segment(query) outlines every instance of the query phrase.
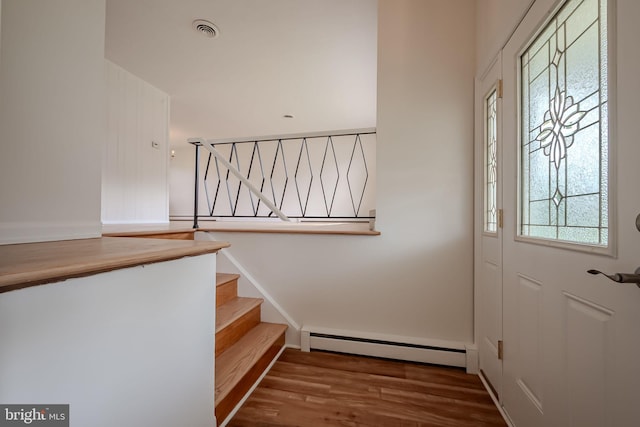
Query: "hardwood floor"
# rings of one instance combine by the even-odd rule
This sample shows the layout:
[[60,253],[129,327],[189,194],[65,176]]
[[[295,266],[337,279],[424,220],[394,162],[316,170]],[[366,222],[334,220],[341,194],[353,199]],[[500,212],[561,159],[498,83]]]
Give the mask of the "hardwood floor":
[[286,349],[268,374],[227,426],[301,426],[317,427],[344,426],[457,426],[507,426],[477,376],[467,374],[461,369],[409,363],[322,352],[305,353],[298,350]]

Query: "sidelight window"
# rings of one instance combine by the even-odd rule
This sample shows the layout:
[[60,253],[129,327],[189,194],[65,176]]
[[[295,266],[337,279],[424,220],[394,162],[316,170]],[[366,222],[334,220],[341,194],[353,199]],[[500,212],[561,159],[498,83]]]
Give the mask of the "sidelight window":
[[485,150],[484,163],[485,191],[484,192],[484,231],[490,233],[497,233],[497,137],[497,98],[498,100],[497,88],[493,87],[485,101],[485,141],[484,152]]

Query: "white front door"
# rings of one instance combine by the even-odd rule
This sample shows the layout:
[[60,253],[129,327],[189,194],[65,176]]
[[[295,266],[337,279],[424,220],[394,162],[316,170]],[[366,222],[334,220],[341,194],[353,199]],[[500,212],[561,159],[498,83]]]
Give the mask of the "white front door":
[[502,230],[500,224],[502,200],[501,191],[501,96],[501,55],[498,55],[486,73],[475,80],[475,95],[476,115],[475,120],[476,138],[475,156],[476,172],[475,181],[476,185],[475,222],[475,255],[474,264],[475,296],[478,308],[476,318],[480,371],[499,400],[502,388],[502,362],[500,356],[500,348],[502,341]]
[[[634,284],[618,284],[602,276],[591,276],[586,270],[633,273],[640,264],[640,233],[636,227],[636,217],[640,212],[640,139],[640,47],[640,3],[636,0],[609,0],[608,11],[603,0],[568,0],[572,5],[555,18],[561,4],[555,0],[537,0],[503,51],[504,230],[503,235],[504,351],[502,405],[516,427],[570,426],[589,427],[640,425],[640,289]],[[598,31],[598,14],[609,25],[608,42]],[[597,88],[598,78],[609,86]],[[599,48],[610,54],[599,58]],[[587,244],[571,243],[582,239]],[[601,138],[609,141],[598,146]],[[597,178],[602,169],[605,178]]]

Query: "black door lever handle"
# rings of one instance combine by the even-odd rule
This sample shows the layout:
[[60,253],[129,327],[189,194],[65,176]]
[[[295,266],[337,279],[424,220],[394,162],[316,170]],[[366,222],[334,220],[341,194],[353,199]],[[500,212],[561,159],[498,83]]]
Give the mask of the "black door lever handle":
[[601,274],[613,281],[619,283],[635,283],[640,288],[640,267],[633,273],[621,273],[607,274],[601,271],[593,269],[588,270],[587,272],[594,275]]

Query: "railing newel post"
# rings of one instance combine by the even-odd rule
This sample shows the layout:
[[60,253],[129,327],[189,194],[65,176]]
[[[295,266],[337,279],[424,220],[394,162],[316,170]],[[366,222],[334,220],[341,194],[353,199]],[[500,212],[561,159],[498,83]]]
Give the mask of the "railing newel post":
[[198,210],[199,188],[199,164],[200,144],[194,144],[196,150],[195,153],[195,167],[194,202],[193,225],[193,229],[199,229],[198,220]]

